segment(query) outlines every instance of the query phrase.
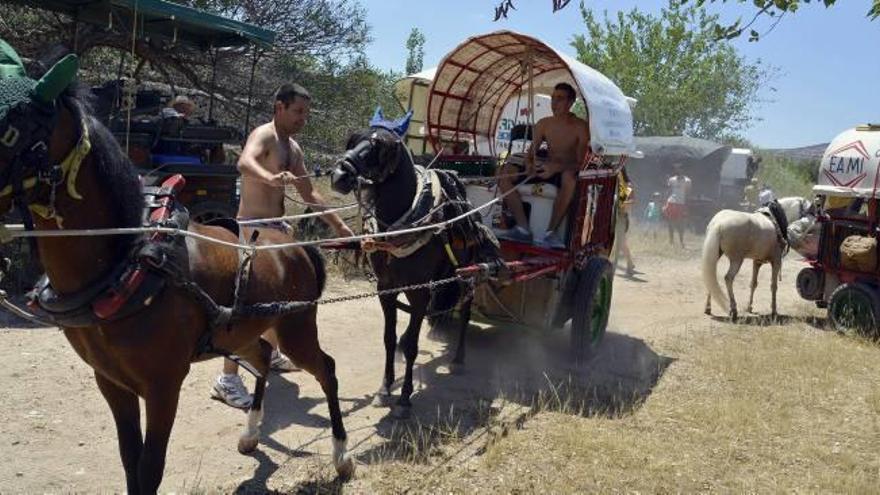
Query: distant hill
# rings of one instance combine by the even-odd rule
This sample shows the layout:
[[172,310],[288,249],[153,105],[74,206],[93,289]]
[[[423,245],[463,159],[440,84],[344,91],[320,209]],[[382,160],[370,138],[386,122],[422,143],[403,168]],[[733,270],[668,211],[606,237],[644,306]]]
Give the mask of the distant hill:
[[821,159],[829,143],[824,143],[808,146],[795,148],[781,149],[772,149],[762,150],[762,152],[772,154],[781,155],[791,159],[800,160],[817,160]]

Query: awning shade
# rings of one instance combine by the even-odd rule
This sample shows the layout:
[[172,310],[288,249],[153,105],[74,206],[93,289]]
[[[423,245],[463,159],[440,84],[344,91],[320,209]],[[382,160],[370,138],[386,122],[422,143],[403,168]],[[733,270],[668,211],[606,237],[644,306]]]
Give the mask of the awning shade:
[[105,26],[122,24],[130,29],[136,12],[137,20],[136,30],[138,37],[154,36],[185,43],[204,49],[239,46],[253,44],[268,46],[273,45],[276,35],[273,31],[199,10],[194,8],[161,0],[6,0],[10,3],[23,5],[65,14],[81,22]]

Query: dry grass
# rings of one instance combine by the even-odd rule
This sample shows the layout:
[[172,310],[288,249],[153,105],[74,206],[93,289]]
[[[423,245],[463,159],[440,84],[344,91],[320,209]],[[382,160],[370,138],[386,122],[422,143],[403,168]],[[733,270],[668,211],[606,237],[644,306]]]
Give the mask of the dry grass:
[[[682,336],[667,344],[664,352],[678,357],[647,401],[633,412],[590,410],[574,391],[545,394],[534,406],[522,430],[494,437],[494,441],[479,440],[486,448],[439,469],[429,460],[425,467],[396,461],[374,466],[365,481],[371,490],[457,493],[490,492],[517,493],[563,493],[596,491],[655,492],[705,491],[746,492],[823,492],[874,493],[880,484],[880,394],[875,383],[880,371],[880,349],[876,345],[797,324],[786,327],[743,327]],[[494,428],[489,420],[486,430]]]
[[675,236],[675,246],[670,246],[667,227],[665,223],[661,223],[654,227],[634,223],[626,236],[632,253],[635,258],[652,257],[657,257],[683,261],[699,258],[702,247],[703,237],[695,234],[689,230],[684,235],[685,248],[683,251],[679,246],[677,232]]

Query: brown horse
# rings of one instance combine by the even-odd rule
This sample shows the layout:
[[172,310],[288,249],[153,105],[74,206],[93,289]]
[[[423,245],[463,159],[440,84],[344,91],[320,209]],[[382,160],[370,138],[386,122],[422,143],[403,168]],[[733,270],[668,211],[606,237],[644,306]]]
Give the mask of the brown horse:
[[[38,83],[15,70],[0,70],[0,99],[21,87],[30,88],[0,116],[0,212],[8,212],[13,202],[40,213],[39,205],[54,206],[45,217],[33,216],[36,230],[140,227],[143,203],[140,179],[109,131],[93,118],[84,98],[68,85],[76,68],[63,75],[64,60],[48,71]],[[80,357],[94,369],[95,379],[113,414],[129,493],[156,493],[163,476],[167,445],[176,414],[181,385],[193,362],[215,356],[201,353],[200,341],[211,330],[205,307],[178,285],[168,283],[145,307],[133,315],[84,327],[63,327],[64,334]],[[212,331],[213,346],[240,355],[266,377],[271,347],[259,336],[271,327],[277,329],[281,350],[303,369],[317,378],[327,398],[332,426],[334,464],[341,477],[351,476],[355,463],[346,452],[346,434],[339,405],[334,360],[319,348],[315,305],[283,316],[233,320],[228,327]],[[41,237],[37,239],[38,253],[53,289],[62,297],[74,298],[87,291],[127,259],[133,244],[144,240],[142,235],[102,237]],[[314,300],[321,296],[325,275],[322,257],[315,251],[291,248],[258,252],[253,260],[251,280],[244,298],[245,304],[283,300]],[[185,243],[183,269],[217,304],[232,305],[239,262],[237,249],[188,238]],[[243,454],[254,450],[257,445],[265,378],[259,378],[246,429],[237,446]],[[86,132],[92,145],[77,166],[69,167],[51,181],[45,173],[74,153]],[[191,224],[188,230],[235,243],[239,239],[225,228]],[[260,243],[287,243],[291,239],[272,230],[260,229]],[[142,433],[138,397],[145,400],[146,432]]]

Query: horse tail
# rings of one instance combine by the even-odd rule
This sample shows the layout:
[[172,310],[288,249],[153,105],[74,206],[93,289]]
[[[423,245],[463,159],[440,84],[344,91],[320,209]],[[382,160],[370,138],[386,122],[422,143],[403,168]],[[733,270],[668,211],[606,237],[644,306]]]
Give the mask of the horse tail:
[[725,312],[728,310],[728,303],[720,287],[717,276],[717,263],[721,256],[719,225],[712,222],[710,222],[703,245],[702,252],[702,273],[704,284],[712,298]]
[[309,258],[314,268],[318,284],[319,296],[322,294],[325,287],[326,279],[326,264],[323,256],[317,247],[312,245],[302,246]]

